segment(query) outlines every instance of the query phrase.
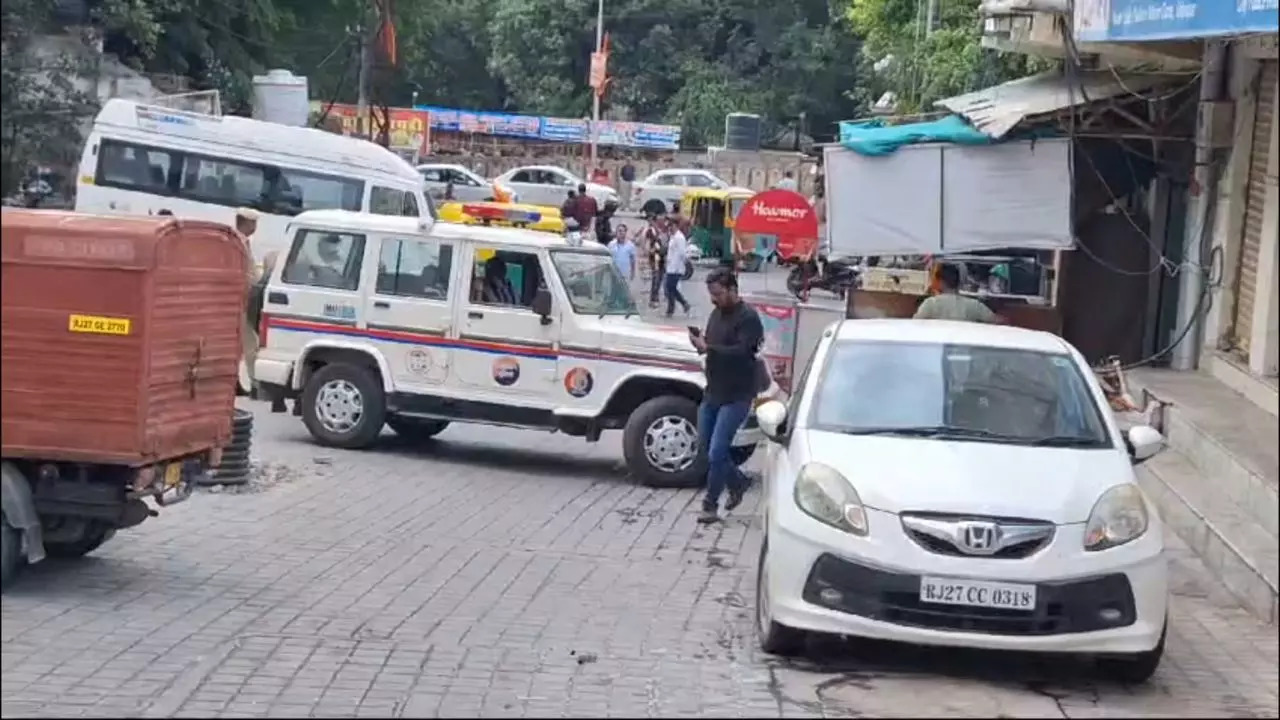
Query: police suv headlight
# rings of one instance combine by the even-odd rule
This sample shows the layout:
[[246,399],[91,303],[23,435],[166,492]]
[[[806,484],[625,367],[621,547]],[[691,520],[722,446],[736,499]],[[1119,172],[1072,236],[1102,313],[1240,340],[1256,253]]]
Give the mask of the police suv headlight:
[[822,463],[809,462],[801,470],[794,486],[794,498],[797,505],[804,513],[823,523],[840,530],[863,537],[868,533],[867,514],[860,498],[850,482],[838,471]]
[[1140,490],[1135,484],[1125,483],[1111,488],[1102,494],[1092,509],[1085,528],[1084,547],[1087,551],[1098,551],[1122,545],[1142,536],[1148,530],[1149,518],[1145,502]]

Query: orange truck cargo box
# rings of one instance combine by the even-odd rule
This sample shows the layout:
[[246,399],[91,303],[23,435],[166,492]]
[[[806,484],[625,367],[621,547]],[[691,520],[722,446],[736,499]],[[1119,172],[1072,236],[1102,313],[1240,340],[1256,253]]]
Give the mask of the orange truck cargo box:
[[229,227],[213,223],[162,218],[110,217],[61,212],[5,208],[0,222],[2,259],[0,337],[0,443],[4,457],[140,466],[223,446],[230,438],[250,259],[242,237]]

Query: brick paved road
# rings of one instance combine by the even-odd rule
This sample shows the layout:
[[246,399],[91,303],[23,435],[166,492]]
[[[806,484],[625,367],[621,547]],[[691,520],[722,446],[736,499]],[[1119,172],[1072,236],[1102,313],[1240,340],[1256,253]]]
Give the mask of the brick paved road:
[[389,435],[377,451],[325,451],[310,444],[298,419],[259,412],[256,456],[269,462],[266,482],[249,493],[203,493],[116,539],[84,561],[35,565],[3,602],[2,716],[481,716],[956,716],[1107,717],[1153,715],[1276,716],[1277,634],[1211,591],[1202,569],[1180,547],[1169,654],[1156,682],[1135,690],[1100,683],[1070,663],[874,645],[851,649],[832,644],[812,648],[817,661],[786,663],[761,656],[750,638],[757,528],[749,510],[710,530],[696,527],[694,494],[638,488],[621,477],[616,437],[591,446],[568,437],[453,426],[427,447],[411,448]]
[[[815,646],[808,662],[783,662],[762,655],[753,645],[751,615],[758,536],[750,499],[731,520],[709,530],[696,525],[694,493],[644,489],[623,479],[617,436],[595,445],[552,435],[457,425],[419,449],[388,436],[377,451],[343,452],[316,448],[296,417],[267,414],[257,403],[256,457],[267,464],[263,480],[248,493],[204,493],[117,537],[87,560],[30,567],[22,583],[3,598],[0,716],[397,716],[833,716],[1076,717],[1187,716],[1275,717],[1277,713],[1277,628],[1260,625],[1217,591],[1185,547],[1175,545],[1175,594],[1168,654],[1156,681],[1136,690],[1098,682],[1085,668],[1064,660],[911,649],[883,644]],[[748,276],[746,290],[779,289],[781,277]],[[699,319],[708,309],[700,283],[687,284]]]

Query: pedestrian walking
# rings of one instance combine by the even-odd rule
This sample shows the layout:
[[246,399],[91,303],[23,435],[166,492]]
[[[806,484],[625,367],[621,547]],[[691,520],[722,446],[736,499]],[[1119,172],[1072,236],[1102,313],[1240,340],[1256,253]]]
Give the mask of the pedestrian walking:
[[629,210],[631,206],[633,187],[636,175],[636,170],[632,161],[628,158],[622,167],[619,174],[620,175],[619,192],[621,199],[623,209]]
[[637,256],[637,248],[628,236],[626,225],[619,225],[616,230],[614,239],[608,243],[608,248],[613,258],[614,263],[620,273],[627,281],[629,285],[634,282],[636,274]]
[[794,191],[798,190],[798,184],[794,176],[794,172],[789,170],[784,172],[784,178],[776,184],[776,188]]
[[590,232],[594,220],[599,212],[597,201],[587,193],[587,188],[585,184],[579,184],[577,191],[577,197],[573,206],[572,215],[579,225],[581,230],[584,234]]
[[690,341],[699,353],[705,355],[706,388],[699,411],[698,425],[699,441],[706,450],[708,459],[707,487],[698,521],[705,524],[719,520],[719,502],[721,494],[727,490],[725,511],[731,511],[741,504],[749,480],[733,461],[730,452],[733,438],[747,417],[762,382],[757,354],[763,342],[763,327],[757,312],[744,302],[739,295],[737,279],[729,269],[717,269],[708,276],[706,283],[713,307],[704,332],[690,331]]
[[659,307],[659,296],[665,277],[666,243],[665,231],[660,225],[660,220],[656,217],[650,217],[643,234],[643,242],[645,249],[649,274],[649,307],[654,308]]
[[576,192],[572,189],[568,191],[566,200],[561,204],[561,214],[562,220],[567,220],[576,217]]
[[667,219],[667,227],[666,256],[664,264],[665,270],[666,317],[673,317],[676,304],[681,305],[686,315],[690,312],[691,306],[680,291],[680,284],[683,279],[688,255],[688,243],[686,237],[671,219]]

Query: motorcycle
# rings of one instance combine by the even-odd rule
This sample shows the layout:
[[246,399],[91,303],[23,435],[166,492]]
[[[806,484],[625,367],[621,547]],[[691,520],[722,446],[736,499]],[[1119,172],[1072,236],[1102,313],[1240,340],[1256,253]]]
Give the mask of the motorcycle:
[[807,300],[810,291],[815,288],[830,292],[843,300],[849,290],[857,287],[860,279],[860,271],[853,260],[822,258],[803,260],[795,262],[788,275],[786,283],[789,292],[802,301]]

